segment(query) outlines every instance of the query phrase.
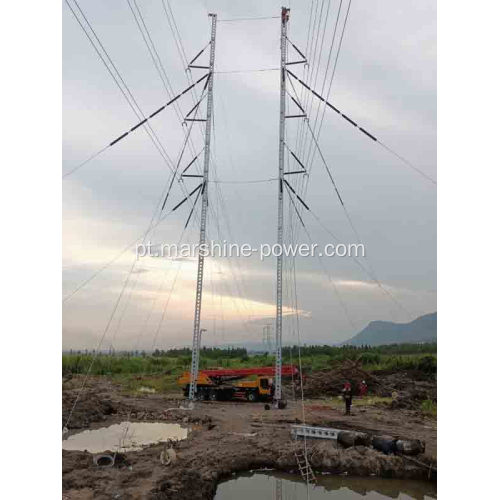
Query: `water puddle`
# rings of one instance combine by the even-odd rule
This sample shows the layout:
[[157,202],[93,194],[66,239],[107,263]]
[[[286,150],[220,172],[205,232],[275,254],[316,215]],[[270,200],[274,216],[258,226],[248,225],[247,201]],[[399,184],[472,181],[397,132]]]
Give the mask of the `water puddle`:
[[314,500],[332,499],[343,500],[355,500],[359,499],[370,500],[396,499],[401,500],[431,500],[437,498],[436,484],[431,482],[412,480],[384,479],[372,477],[328,476],[317,476],[317,487],[310,486],[308,496],[306,485],[298,475],[275,473],[264,473],[259,472],[241,474],[219,485],[216,493],[215,500],[230,500],[236,498],[240,500],[251,500],[258,498],[271,500],[275,498],[278,480],[281,481],[281,498],[303,500],[307,499]]
[[146,446],[170,440],[181,440],[186,438],[188,433],[188,429],[182,427],[178,424],[164,423],[138,422],[123,422],[111,426],[92,430],[87,430],[72,435],[62,441],[62,448],[65,450],[72,450],[87,451],[91,453],[100,453],[109,450],[123,452],[140,450]]

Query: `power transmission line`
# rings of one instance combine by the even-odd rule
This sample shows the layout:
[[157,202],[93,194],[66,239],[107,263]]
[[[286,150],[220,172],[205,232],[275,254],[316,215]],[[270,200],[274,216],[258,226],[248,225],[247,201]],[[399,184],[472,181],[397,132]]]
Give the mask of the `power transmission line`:
[[[113,79],[132,110],[138,119],[144,119],[145,116],[128,86],[109,55],[91,24],[80,7],[77,0],[72,0],[74,3],[87,27],[87,29],[84,24],[68,0],[65,1],[86,36]],[[153,144],[158,151],[169,168],[171,168],[172,161],[151,125],[148,123],[144,129],[150,138]],[[95,39],[92,38],[91,33]]]
[[265,20],[272,19],[278,19],[281,17],[279,16],[268,16],[266,17],[262,17],[242,18],[232,18],[222,19],[218,20],[219,24],[221,22],[228,22],[249,21]]

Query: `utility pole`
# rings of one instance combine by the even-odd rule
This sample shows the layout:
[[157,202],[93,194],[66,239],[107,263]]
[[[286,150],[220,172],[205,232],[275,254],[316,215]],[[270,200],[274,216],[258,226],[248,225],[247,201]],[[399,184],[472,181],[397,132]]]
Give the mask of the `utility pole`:
[[208,189],[210,154],[211,126],[212,122],[214,66],[217,16],[214,14],[209,14],[212,21],[211,28],[210,51],[209,70],[207,94],[207,106],[205,128],[204,164],[203,175],[202,198],[200,230],[198,262],[196,294],[194,318],[194,322],[190,384],[189,393],[189,401],[194,401],[196,394],[196,384],[198,373],[201,338],[202,331],[200,328],[202,297],[204,262],[204,248],[206,244],[206,227],[208,204]]
[[286,85],[287,36],[287,26],[290,8],[282,7],[281,18],[281,39],[280,46],[281,50],[280,71],[280,110],[279,133],[279,166],[278,199],[278,220],[277,241],[280,251],[277,260],[277,292],[276,315],[275,346],[275,372],[274,395],[274,406],[278,408],[283,407],[284,403],[282,400],[282,376],[281,372],[282,368],[282,283],[283,261],[282,253],[283,243],[283,197],[285,130]]

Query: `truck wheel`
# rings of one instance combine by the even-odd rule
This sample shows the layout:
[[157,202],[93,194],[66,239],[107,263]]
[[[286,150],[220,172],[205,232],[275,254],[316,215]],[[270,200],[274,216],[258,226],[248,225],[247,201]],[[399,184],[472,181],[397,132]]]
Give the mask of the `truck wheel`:
[[212,401],[217,401],[218,399],[218,395],[217,391],[213,390],[209,392],[209,399]]
[[249,392],[247,396],[247,400],[250,402],[256,402],[258,400],[258,396],[257,393],[253,392]]

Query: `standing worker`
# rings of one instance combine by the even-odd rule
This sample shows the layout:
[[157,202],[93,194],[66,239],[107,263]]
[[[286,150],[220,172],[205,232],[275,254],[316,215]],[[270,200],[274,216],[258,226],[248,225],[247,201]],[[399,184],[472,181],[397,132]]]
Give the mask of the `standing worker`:
[[352,390],[350,382],[345,382],[344,387],[342,391],[342,395],[345,403],[345,415],[350,415],[350,411],[352,403]]
[[359,393],[361,398],[362,398],[367,394],[368,388],[367,384],[366,384],[365,380],[362,380],[359,385]]

